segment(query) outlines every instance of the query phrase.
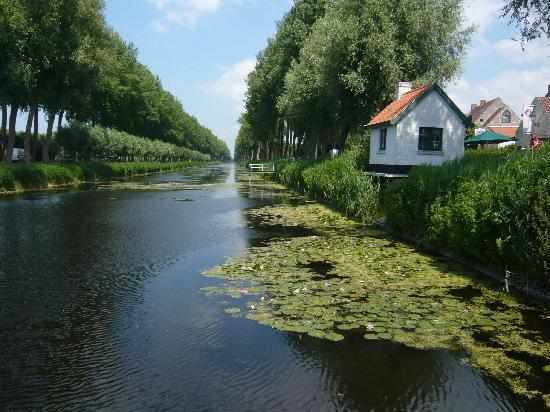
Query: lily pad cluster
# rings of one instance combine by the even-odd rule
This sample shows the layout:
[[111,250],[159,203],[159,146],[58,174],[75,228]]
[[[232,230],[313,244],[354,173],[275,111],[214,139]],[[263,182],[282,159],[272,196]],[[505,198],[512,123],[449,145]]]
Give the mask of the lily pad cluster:
[[333,341],[340,341],[350,334],[361,334],[366,341],[389,340],[420,349],[442,348],[465,351],[470,354],[469,361],[510,386],[516,393],[531,398],[542,398],[550,408],[549,366],[550,362],[550,340],[543,328],[533,328],[524,320],[526,311],[535,315],[542,325],[550,323],[550,312],[543,308],[530,306],[519,298],[504,293],[500,285],[482,279],[458,264],[421,253],[409,246],[366,228],[319,204],[310,202],[299,206],[281,205],[248,210],[249,219],[264,226],[306,227],[316,234],[288,239],[273,239],[259,247],[251,247],[245,256],[232,259],[222,266],[210,270],[205,275],[225,279],[224,285],[204,289],[207,294],[228,296],[239,300],[225,312],[233,316],[241,316],[282,331],[304,334]]

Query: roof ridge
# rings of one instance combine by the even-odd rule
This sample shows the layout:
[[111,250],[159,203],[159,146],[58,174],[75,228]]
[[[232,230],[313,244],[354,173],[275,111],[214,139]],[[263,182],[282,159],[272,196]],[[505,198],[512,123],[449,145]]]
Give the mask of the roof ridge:
[[427,91],[430,90],[433,84],[425,84],[403,94],[403,95],[395,99],[390,103],[375,116],[373,118],[368,125],[371,126],[386,123],[403,113],[412,103]]

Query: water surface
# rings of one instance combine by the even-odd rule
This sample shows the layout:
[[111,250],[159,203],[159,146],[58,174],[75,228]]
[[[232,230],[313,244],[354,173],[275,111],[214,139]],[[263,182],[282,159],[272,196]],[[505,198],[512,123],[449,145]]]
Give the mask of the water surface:
[[[176,183],[173,190],[127,190],[123,187],[51,194],[29,194],[0,201],[0,410],[50,410],[301,411],[526,411],[535,408],[511,394],[507,388],[464,363],[463,354],[444,351],[421,351],[386,342],[367,342],[361,337],[351,337],[337,344],[293,334],[282,333],[247,320],[228,317],[218,297],[207,297],[199,289],[219,283],[200,273],[274,234],[262,232],[242,214],[245,209],[278,201],[277,193],[235,184],[235,166],[227,164],[187,170],[181,173],[152,177],[133,182],[139,184]],[[319,263],[320,277],[330,273],[330,268]],[[191,184],[198,190],[180,190]]]

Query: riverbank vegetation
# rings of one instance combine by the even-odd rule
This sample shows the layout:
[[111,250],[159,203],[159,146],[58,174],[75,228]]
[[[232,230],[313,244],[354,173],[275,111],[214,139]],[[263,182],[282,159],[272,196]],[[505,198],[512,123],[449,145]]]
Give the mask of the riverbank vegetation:
[[46,134],[40,142],[42,160],[49,161],[49,145],[53,140],[54,125],[60,130],[65,119],[119,130],[132,135],[168,143],[208,155],[213,159],[229,159],[229,150],[225,144],[184,110],[182,104],[170,93],[164,89],[159,79],[145,66],[138,61],[138,53],[134,46],[125,42],[106,23],[104,16],[104,2],[100,0],[55,0],[44,2],[31,2],[19,0],[0,0],[0,49],[3,53],[0,68],[0,106],[1,110],[0,139],[6,143],[4,152],[6,161],[11,162],[16,137],[18,113],[27,112],[24,143],[26,162],[37,160],[32,151],[33,141],[38,140],[39,112],[43,112],[47,119]]
[[114,162],[88,162],[46,163],[4,165],[0,164],[0,194],[13,193],[28,190],[38,190],[66,186],[74,186],[88,182],[108,181],[113,179],[126,178],[155,173],[167,172],[181,169],[193,165],[193,161],[181,161],[179,162],[134,162],[130,163]]
[[542,291],[550,291],[550,145],[532,153],[511,150],[479,151],[467,151],[463,159],[438,166],[419,166],[412,169],[407,179],[383,183],[363,173],[364,158],[356,148],[337,158],[317,161],[276,161],[277,180],[291,188],[329,205],[350,217],[359,219],[366,223],[372,223],[382,215],[388,228],[398,235],[412,239],[433,249],[451,252],[503,274],[507,270],[515,273],[513,280],[519,286],[536,286]]
[[414,80],[421,82],[449,80],[457,74],[472,30],[463,28],[463,6],[461,0],[410,0],[394,2],[340,0],[336,1],[298,0],[282,20],[274,37],[260,54],[255,69],[249,76],[245,112],[241,119],[241,127],[236,144],[235,157],[242,159],[270,159],[278,157],[294,157],[315,158],[335,146],[343,148],[349,135],[361,130],[368,120],[394,97],[397,81]]
[[361,152],[357,150],[351,150],[336,159],[329,159],[318,162],[306,161],[281,161],[276,164],[277,178],[280,182],[314,199],[327,203],[348,216],[358,219],[366,223],[373,223],[378,213],[379,183],[372,178],[363,173],[360,169]]
[[382,197],[382,208],[389,226],[398,233],[405,233],[439,248],[455,251],[462,255],[503,270],[508,269],[542,282],[546,288],[550,288],[550,147],[546,145],[533,153],[525,152],[506,152],[468,153],[464,159],[438,167],[421,166],[413,169],[407,179],[388,185]]

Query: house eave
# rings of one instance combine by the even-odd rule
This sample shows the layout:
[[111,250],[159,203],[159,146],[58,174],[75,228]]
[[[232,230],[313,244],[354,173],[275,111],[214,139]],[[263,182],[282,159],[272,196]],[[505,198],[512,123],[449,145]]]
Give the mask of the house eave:
[[386,127],[392,125],[393,125],[392,121],[386,121],[386,122],[374,124],[372,125],[368,124],[366,127],[368,128],[366,129],[375,129],[381,127]]

